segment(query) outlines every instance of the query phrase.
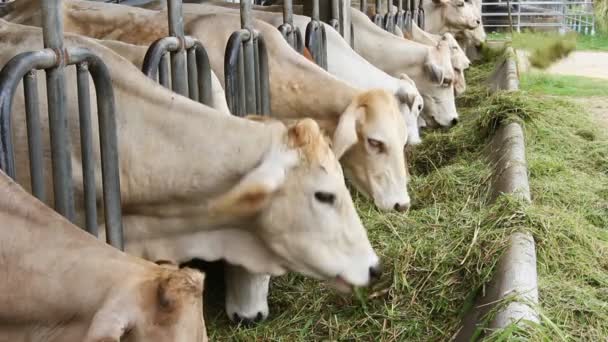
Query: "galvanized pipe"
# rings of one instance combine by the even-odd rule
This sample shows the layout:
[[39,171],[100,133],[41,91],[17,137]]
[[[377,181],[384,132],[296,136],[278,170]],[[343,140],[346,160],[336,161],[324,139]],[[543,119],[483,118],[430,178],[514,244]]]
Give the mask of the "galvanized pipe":
[[82,167],[84,191],[85,215],[85,230],[95,236],[98,236],[97,214],[96,199],[97,199],[95,177],[95,166],[93,146],[93,137],[91,119],[91,112],[89,82],[89,71],[86,63],[81,63],[76,66],[77,72],[77,85],[81,149]]
[[36,75],[36,71],[32,70],[23,77],[23,82],[27,130],[28,146],[32,194],[42,202],[46,201],[43,156],[40,119],[39,112],[39,102]]
[[251,9],[252,5],[250,1],[241,1],[240,4],[240,12],[241,24],[241,28],[251,31],[253,30],[251,15]]
[[106,228],[106,239],[108,243],[120,250],[124,250],[123,231],[122,223],[120,179],[116,121],[113,89],[109,70],[100,58],[86,49],[80,48],[70,48],[68,52],[68,64],[77,64],[85,62],[89,65],[89,71],[95,86],[97,98],[97,107],[100,143],[105,224]]
[[256,93],[255,70],[255,55],[254,51],[253,36],[250,39],[243,43],[243,50],[245,78],[246,109],[246,114],[256,113]]
[[293,9],[292,0],[284,0],[283,5],[283,22],[292,26],[293,29]]
[[161,85],[167,88],[170,88],[169,69],[168,71],[169,58],[167,53],[165,53],[161,56],[160,60],[158,70],[159,68],[159,76],[158,78]]
[[65,81],[64,68],[63,25],[61,11],[61,0],[56,1],[41,1],[43,34],[44,47],[51,49],[57,54],[58,62],[53,68],[48,69],[46,73],[49,122],[51,134],[51,151],[53,175],[53,185],[55,210],[74,223],[75,214],[70,153],[70,141],[68,131],[68,123],[66,107]]
[[181,0],[168,0],[167,3],[168,12],[169,34],[179,40],[179,49],[171,52],[171,82],[173,91],[184,96],[188,96],[188,86],[186,76],[186,58],[184,36],[184,27],[182,13],[182,4]]
[[187,74],[188,80],[189,98],[195,101],[199,101],[198,87],[197,82],[197,74],[198,72],[196,62],[196,52],[193,48],[186,51],[187,55]]
[[[200,102],[209,106],[213,106],[213,98],[211,78],[212,78],[209,58],[205,48],[203,46],[198,40],[193,41],[191,49],[195,50],[198,84],[198,90],[199,102]],[[187,41],[191,37],[186,37]]]
[[49,68],[56,64],[57,57],[53,50],[46,49],[41,51],[25,52],[18,55],[10,59],[0,72],[0,168],[11,178],[16,179],[16,173],[14,155],[14,150],[12,142],[11,125],[11,113],[13,96],[19,83],[27,73],[34,69],[44,69]]
[[361,0],[360,3],[360,11],[364,13],[367,13],[367,0]]

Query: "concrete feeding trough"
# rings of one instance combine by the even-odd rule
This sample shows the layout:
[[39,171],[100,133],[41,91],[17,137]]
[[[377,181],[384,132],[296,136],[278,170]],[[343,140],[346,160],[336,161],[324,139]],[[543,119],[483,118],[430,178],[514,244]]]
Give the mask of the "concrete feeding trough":
[[[536,308],[538,304],[538,290],[535,244],[532,234],[516,232],[509,238],[509,246],[499,261],[493,278],[487,286],[485,292],[480,294],[470,312],[466,313],[462,328],[455,337],[455,341],[469,341],[476,334],[477,328],[481,326],[491,331],[505,328],[510,324],[528,321],[539,323],[539,317]],[[494,200],[501,194],[511,194],[527,202],[531,201],[525,150],[525,143],[523,130],[519,123],[509,123],[501,126],[493,137],[488,150],[488,157],[494,168],[492,188]],[[510,47],[506,49],[504,59],[497,66],[490,80],[490,89],[495,90],[518,91],[519,85],[516,57],[514,50]],[[491,321],[486,320],[487,313],[497,310]]]

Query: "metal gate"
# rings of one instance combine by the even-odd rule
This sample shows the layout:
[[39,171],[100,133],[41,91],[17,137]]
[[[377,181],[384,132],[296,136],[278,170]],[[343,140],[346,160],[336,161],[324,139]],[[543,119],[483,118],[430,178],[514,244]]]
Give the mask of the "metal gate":
[[122,226],[121,205],[115,108],[111,78],[108,69],[100,58],[87,49],[75,47],[63,48],[63,23],[60,13],[61,1],[42,1],[44,50],[21,53],[10,60],[0,71],[0,167],[14,180],[18,171],[15,166],[11,129],[11,115],[12,101],[18,85],[23,79],[32,192],[34,196],[45,202],[46,196],[36,74],[37,70],[46,70],[46,78],[51,144],[52,174],[55,210],[73,222],[75,218],[75,209],[72,170],[70,155],[71,150],[65,100],[65,66],[76,65],[82,165],[86,223],[84,229],[97,237],[98,230],[95,178],[95,165],[93,151],[89,89],[89,74],[92,78],[96,89],[102,164],[102,175],[104,210],[107,242],[118,249],[124,249]]
[[225,52],[224,66],[225,88],[227,103],[232,115],[243,116],[250,114],[270,115],[269,71],[267,49],[263,36],[253,28],[251,17],[251,1],[240,2],[241,25],[242,29],[233,33],[229,38]]
[[[207,52],[200,41],[190,36],[185,36],[182,13],[182,0],[167,0],[169,32],[170,36],[159,39],[150,46],[146,53],[142,67],[143,73],[154,80],[158,80],[161,85],[171,89],[177,93],[209,106],[213,106],[213,102],[211,78],[211,69]],[[171,77],[169,77],[168,62],[168,54],[170,54],[171,66]]]
[[292,0],[284,0],[283,7],[283,24],[278,28],[281,33],[285,39],[298,53],[303,54],[304,52],[304,44],[302,36],[300,29],[293,24],[293,7]]

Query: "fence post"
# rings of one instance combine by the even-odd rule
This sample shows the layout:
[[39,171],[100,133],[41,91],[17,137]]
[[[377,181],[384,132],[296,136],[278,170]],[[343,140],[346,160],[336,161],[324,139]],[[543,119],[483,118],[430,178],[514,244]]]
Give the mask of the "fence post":
[[50,129],[54,133],[51,137],[51,150],[53,177],[54,203],[56,211],[73,222],[75,218],[70,151],[70,141],[68,133],[68,121],[66,112],[65,75],[64,70],[65,53],[63,43],[63,20],[61,12],[62,5],[60,0],[55,1],[41,1],[43,34],[44,47],[51,49],[55,52],[58,63],[46,72],[49,123]]

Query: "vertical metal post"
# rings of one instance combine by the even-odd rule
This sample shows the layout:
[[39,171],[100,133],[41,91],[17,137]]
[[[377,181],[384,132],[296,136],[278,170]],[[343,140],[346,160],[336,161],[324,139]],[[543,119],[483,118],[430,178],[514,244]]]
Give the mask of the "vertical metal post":
[[96,200],[95,167],[93,147],[93,137],[91,119],[91,112],[89,82],[89,71],[86,63],[77,64],[77,84],[81,150],[84,195],[85,211],[85,230],[98,237],[97,213]]
[[168,11],[169,33],[171,36],[179,38],[180,46],[178,50],[174,52],[171,52],[171,70],[172,88],[175,92],[184,96],[188,96],[188,86],[185,73],[186,71],[186,59],[184,35],[184,27],[182,13],[182,4],[181,0],[168,0],[167,5]]
[[44,202],[46,200],[45,189],[44,169],[42,147],[41,129],[39,113],[39,105],[37,84],[36,71],[32,70],[25,75],[23,79],[24,96],[25,102],[26,119],[28,142],[28,146],[30,165],[30,172],[32,192],[35,197]]
[[63,28],[61,9],[61,0],[54,1],[41,1],[44,47],[54,50],[59,59],[57,66],[46,71],[49,124],[51,132],[51,148],[53,179],[54,201],[56,211],[73,222],[75,218],[70,151],[70,141],[68,133],[68,123],[66,107],[65,81],[64,67]]
[[187,52],[187,61],[188,73],[187,71],[188,80],[189,98],[195,101],[200,101],[199,96],[198,81],[197,77],[198,73],[196,61],[196,49],[188,49]]
[[361,0],[360,3],[360,11],[366,14],[367,12],[367,0]]
[[159,83],[164,87],[169,88],[170,82],[169,77],[168,62],[169,62],[167,53],[164,53],[162,57],[161,58],[159,65]]

